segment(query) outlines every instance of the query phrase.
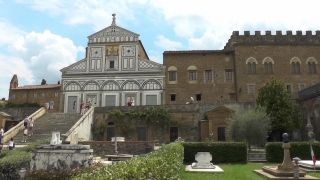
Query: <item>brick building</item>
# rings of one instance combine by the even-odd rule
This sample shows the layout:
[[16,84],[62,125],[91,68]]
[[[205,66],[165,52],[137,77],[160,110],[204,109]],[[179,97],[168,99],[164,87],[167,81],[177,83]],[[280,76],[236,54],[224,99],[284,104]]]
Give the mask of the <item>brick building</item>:
[[[267,81],[271,80],[271,77],[281,80],[285,85],[293,100],[297,100],[299,91],[318,83],[320,79],[318,67],[318,62],[320,59],[320,31],[317,31],[313,36],[311,31],[306,31],[304,36],[301,31],[297,31],[295,36],[288,30],[284,36],[281,31],[277,31],[273,36],[270,31],[266,31],[262,36],[260,31],[255,31],[255,35],[251,35],[249,31],[245,31],[243,35],[239,35],[239,31],[234,31],[230,38],[222,50],[200,50],[178,51],[165,51],[163,54],[163,63],[166,67],[166,72],[164,102],[166,105],[175,104],[186,104],[192,96],[197,104],[206,104],[215,103],[219,104],[238,103],[255,103],[258,93],[258,89]],[[211,125],[208,133],[217,133],[219,130]],[[216,122],[214,116],[207,116],[208,121]],[[225,123],[221,123],[220,130],[226,125],[227,116],[225,116]],[[221,116],[219,121],[221,122]]]
[[36,103],[40,105],[38,106],[44,106],[44,103],[52,100],[54,103],[54,111],[57,112],[60,110],[60,103],[61,85],[59,84],[48,84],[44,83],[43,85],[34,85],[18,86],[18,79],[17,75],[14,75],[10,83],[9,95],[9,99],[8,102],[13,104]]

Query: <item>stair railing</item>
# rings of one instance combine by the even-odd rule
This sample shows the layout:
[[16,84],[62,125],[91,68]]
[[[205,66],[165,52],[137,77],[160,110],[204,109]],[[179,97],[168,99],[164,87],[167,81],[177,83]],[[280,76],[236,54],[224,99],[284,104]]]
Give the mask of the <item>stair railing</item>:
[[[23,130],[24,126],[24,122],[23,120],[20,122],[15,126],[10,129],[4,133],[3,142],[7,142],[12,138],[17,135],[19,131]],[[29,119],[30,117],[35,121],[39,118],[44,114],[45,114],[46,110],[46,109],[43,107],[41,108],[35,112],[30,115],[29,114]]]
[[94,107],[91,107],[77,122],[73,125],[67,133],[61,135],[61,136],[63,140],[61,141],[69,141],[71,145],[72,144],[77,144],[78,140],[85,141],[92,140],[92,138],[91,127],[93,123],[94,113]]

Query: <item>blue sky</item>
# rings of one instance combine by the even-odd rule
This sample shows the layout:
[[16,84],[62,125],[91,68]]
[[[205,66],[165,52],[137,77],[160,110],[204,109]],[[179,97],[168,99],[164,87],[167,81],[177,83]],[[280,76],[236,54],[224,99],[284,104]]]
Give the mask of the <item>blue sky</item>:
[[248,0],[226,0],[222,1],[210,0],[187,1],[183,0],[48,0],[0,0],[0,98],[5,97],[7,100],[10,80],[14,74],[18,74],[19,86],[35,84],[40,84],[42,79],[46,79],[48,84],[56,84],[61,78],[60,69],[84,58],[88,36],[110,25],[112,20],[111,13],[116,13],[117,25],[141,35],[140,38],[151,60],[162,63],[162,53],[166,50],[221,50],[235,29],[241,34],[245,31],[251,31],[252,35],[256,30],[261,31],[271,30],[273,35],[278,30],[282,30],[284,35],[287,30],[292,30],[294,35],[296,30],[312,30],[314,35],[316,30],[320,30],[320,13],[318,9],[320,1],[314,0],[299,1],[275,0],[264,1]]

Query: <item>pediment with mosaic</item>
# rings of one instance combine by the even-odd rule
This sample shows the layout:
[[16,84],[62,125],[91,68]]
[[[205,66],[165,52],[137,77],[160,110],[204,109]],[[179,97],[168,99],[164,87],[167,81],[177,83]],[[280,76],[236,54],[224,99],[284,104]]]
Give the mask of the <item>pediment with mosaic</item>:
[[109,56],[118,56],[119,54],[119,46],[118,45],[115,45],[111,46],[106,46],[106,55]]

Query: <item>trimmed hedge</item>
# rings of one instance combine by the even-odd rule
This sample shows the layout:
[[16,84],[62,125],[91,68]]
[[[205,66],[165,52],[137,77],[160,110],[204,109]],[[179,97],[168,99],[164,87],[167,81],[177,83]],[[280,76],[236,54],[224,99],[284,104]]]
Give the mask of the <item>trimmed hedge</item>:
[[2,153],[0,153],[0,179],[19,179],[20,177],[18,173],[19,170],[23,167],[27,169],[31,168],[30,167],[30,151],[34,149],[37,145],[44,144],[49,144],[50,140],[43,140],[28,145],[22,148],[15,149],[10,151],[2,151]]
[[[265,147],[266,147],[266,158],[267,162],[277,163],[281,163],[283,161],[284,155],[284,150],[282,147],[283,143],[281,142],[268,142]],[[303,160],[311,160],[311,153],[310,146],[309,142],[290,142],[290,146],[291,146],[290,150],[290,154],[291,158],[298,157]],[[312,147],[315,155],[316,157],[320,157],[320,143],[312,143]]]
[[84,173],[73,177],[72,179],[77,180],[106,179],[110,180],[129,179],[141,180],[150,179],[179,179],[181,167],[183,163],[183,148],[180,143],[171,143],[171,144],[164,146],[158,150],[145,155],[134,157],[129,160],[116,163],[109,165],[106,167],[95,170],[93,170],[89,173]]
[[236,142],[184,142],[182,144],[184,148],[184,162],[186,163],[190,163],[195,162],[195,155],[199,152],[209,152],[212,156],[212,162],[213,164],[218,163],[247,163],[247,144],[243,142],[240,143]]

